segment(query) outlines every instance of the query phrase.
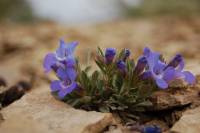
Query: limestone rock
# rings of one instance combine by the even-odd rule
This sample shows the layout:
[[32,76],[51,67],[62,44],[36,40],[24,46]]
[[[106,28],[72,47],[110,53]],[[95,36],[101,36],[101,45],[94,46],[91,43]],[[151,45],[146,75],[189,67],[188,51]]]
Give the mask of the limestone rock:
[[[37,122],[33,120],[33,118],[25,116],[26,115],[19,115],[17,116],[13,116],[13,118],[11,119],[9,119],[3,122],[0,126],[1,131],[3,131],[5,133],[43,133],[41,132],[46,133],[53,133],[52,131],[48,129],[48,127],[43,124],[39,123],[37,123]],[[20,122],[17,121],[21,120],[20,121]]]
[[172,127],[171,131],[181,133],[199,133],[200,131],[200,107],[190,110],[186,111],[178,122]]
[[[22,131],[27,132],[26,128],[30,128],[30,132],[32,129],[36,133],[51,132],[68,133],[66,132],[75,133],[93,133],[102,131],[106,127],[114,122],[111,114],[107,113],[100,113],[92,111],[88,112],[74,109],[66,104],[62,102],[55,99],[50,93],[49,87],[47,84],[42,86],[34,89],[19,100],[15,102],[1,111],[2,115],[6,122],[0,126],[0,130],[4,132],[5,131],[10,131],[10,128],[17,133],[19,128],[21,132]],[[21,120],[21,117],[24,122],[16,124],[17,120]],[[28,120],[28,122],[25,121]]]
[[175,107],[179,107],[191,104],[192,103],[198,99],[199,99],[199,88],[195,87],[197,88],[188,89],[180,88],[182,89],[177,89],[166,91],[160,91],[156,92],[152,95],[150,99],[153,104],[154,105],[146,110],[155,111],[170,109]]

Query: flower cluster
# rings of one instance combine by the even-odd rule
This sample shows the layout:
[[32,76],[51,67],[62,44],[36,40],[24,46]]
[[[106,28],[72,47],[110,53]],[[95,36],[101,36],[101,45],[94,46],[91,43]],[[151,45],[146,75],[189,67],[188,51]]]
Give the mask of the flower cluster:
[[[155,80],[156,83],[159,88],[164,89],[168,88],[170,83],[173,81],[178,80],[183,80],[189,84],[194,84],[195,82],[195,78],[193,74],[191,72],[187,71],[183,71],[184,67],[184,62],[183,57],[179,54],[176,55],[168,64],[161,60],[161,54],[156,52],[151,51],[149,48],[144,48],[143,55],[139,58],[136,66],[134,70],[135,74],[139,75],[141,79],[150,79]],[[130,55],[130,51],[127,49],[125,49],[124,52],[122,59],[118,60],[116,63],[117,68],[122,72],[124,73],[126,70],[126,60]],[[116,50],[113,48],[108,48],[107,50],[106,48],[105,57],[106,63],[108,64],[112,63],[114,58],[116,54]]]
[[168,88],[169,84],[173,81],[180,79],[185,81],[189,84],[194,84],[195,82],[195,78],[193,74],[191,72],[187,71],[183,71],[184,67],[184,62],[183,57],[179,54],[176,55],[168,64],[161,60],[161,56],[160,54],[156,52],[152,52],[149,48],[145,48],[143,54],[142,58],[145,58],[147,61],[146,66],[147,68],[143,74],[144,78],[152,78],[156,83],[159,88],[164,89]]
[[52,81],[51,86],[51,90],[54,92],[58,92],[58,96],[62,99],[68,94],[72,92],[73,90],[77,88],[77,84],[75,80],[76,80],[77,75],[76,68],[76,62],[75,58],[73,54],[75,49],[78,44],[77,42],[72,42],[68,44],[65,44],[64,40],[60,40],[60,44],[58,49],[57,49],[55,53],[48,53],[45,57],[43,65],[44,68],[47,73],[51,71],[52,69],[56,74],[56,76],[60,79]]
[[[66,44],[62,39],[58,48],[54,53],[48,53],[45,58],[43,66],[46,72],[54,71],[59,80],[52,81],[51,86],[51,90],[57,94],[61,99],[69,99],[66,102],[72,103],[74,106],[78,106],[81,108],[87,108],[87,110],[93,110],[90,108],[94,108],[97,110],[102,110],[102,108],[109,110],[118,110],[118,106],[124,105],[124,109],[133,108],[140,103],[145,102],[144,106],[147,103],[146,100],[151,93],[158,88],[164,89],[168,88],[173,81],[178,80],[183,80],[189,84],[195,84],[195,77],[192,73],[188,71],[184,71],[184,62],[183,57],[178,53],[172,60],[167,63],[165,62],[160,53],[151,51],[149,48],[144,48],[143,54],[139,57],[136,64],[135,64],[133,59],[130,59],[131,52],[127,49],[123,49],[121,52],[117,53],[116,49],[112,48],[107,48],[104,53],[99,47],[98,51],[98,55],[95,61],[98,66],[100,70],[96,70],[92,74],[88,74],[90,66],[83,70],[80,68],[74,56],[74,50],[78,44],[77,42],[73,42]],[[79,90],[84,91],[79,95],[72,95],[75,89],[77,91]],[[144,91],[148,94],[143,93],[145,88],[149,89]],[[70,98],[68,97],[70,94]]]

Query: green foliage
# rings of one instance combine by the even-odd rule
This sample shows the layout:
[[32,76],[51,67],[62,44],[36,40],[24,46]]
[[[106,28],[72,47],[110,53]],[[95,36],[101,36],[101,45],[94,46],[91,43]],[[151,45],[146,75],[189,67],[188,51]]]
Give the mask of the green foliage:
[[126,61],[126,74],[121,73],[116,65],[116,61],[122,59],[124,56],[124,49],[119,53],[116,58],[111,64],[106,64],[104,61],[104,55],[101,49],[98,47],[98,54],[95,61],[99,69],[95,71],[91,74],[89,74],[91,67],[87,67],[82,70],[80,66],[77,64],[78,76],[77,81],[80,87],[75,91],[65,97],[64,101],[69,104],[77,108],[88,110],[94,110],[102,112],[112,112],[120,114],[123,119],[131,117],[131,119],[136,118],[136,117],[132,115],[133,112],[144,111],[145,108],[152,105],[148,98],[157,88],[152,81],[139,80],[139,77],[135,71],[135,65],[134,60],[128,58]]
[[33,19],[33,15],[31,9],[28,4],[27,4],[25,0],[0,0],[0,20],[5,20],[5,19],[17,21],[28,21]]
[[163,15],[180,16],[184,16],[199,15],[200,13],[200,1],[198,0],[143,0],[139,6],[138,7],[130,8],[128,10],[128,14],[132,16],[158,16]]

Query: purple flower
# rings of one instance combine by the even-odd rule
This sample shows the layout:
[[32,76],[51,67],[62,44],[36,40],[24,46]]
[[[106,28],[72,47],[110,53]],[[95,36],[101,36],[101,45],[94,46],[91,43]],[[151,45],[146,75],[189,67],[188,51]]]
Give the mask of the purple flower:
[[61,39],[59,48],[57,49],[55,53],[51,53],[47,54],[44,60],[44,64],[43,65],[46,72],[53,70],[56,72],[56,76],[60,79],[58,80],[54,80],[51,84],[51,89],[54,93],[54,91],[58,92],[58,94],[59,98],[63,99],[66,95],[70,93],[75,89],[77,88],[77,83],[75,82],[77,74],[75,67],[76,63],[76,61],[73,54],[74,51],[76,46],[77,46],[77,42],[73,42],[68,44],[65,44],[63,40],[62,41]]
[[129,57],[131,53],[129,49],[124,49],[124,54],[123,61],[127,61],[125,60]]
[[120,71],[125,72],[126,68],[126,65],[124,61],[120,60],[118,61],[117,62],[117,67]]
[[175,67],[179,66],[179,70],[180,68],[182,70],[184,67],[184,62],[183,57],[179,54],[178,54],[168,63],[167,67],[171,66],[175,68]]
[[51,85],[51,89],[53,92],[58,91],[58,94],[59,98],[63,99],[66,95],[70,93],[75,89],[77,88],[77,83],[73,81],[70,83],[69,83],[65,81],[56,80],[52,81]]
[[147,65],[147,61],[146,57],[143,56],[139,58],[136,66],[134,71],[138,74],[141,74],[144,70]]
[[45,72],[48,72],[52,70],[52,69],[56,71],[58,67],[63,67],[63,65],[66,61],[67,60],[70,58],[71,60],[73,59],[74,61],[72,62],[75,62],[75,60],[73,56],[73,53],[75,49],[78,44],[77,42],[72,42],[67,44],[66,45],[62,39],[60,41],[60,45],[58,49],[57,49],[55,53],[50,53],[46,55],[44,61],[43,66],[45,70]]
[[191,73],[187,71],[182,71],[184,67],[184,62],[182,56],[178,55],[173,58],[173,59],[168,65],[160,60],[160,54],[156,52],[152,52],[149,48],[145,48],[143,54],[146,59],[147,59],[148,67],[148,68],[143,75],[146,78],[153,78],[156,82],[157,86],[162,89],[167,89],[170,83],[170,82],[179,79],[183,79],[190,84],[192,84],[195,82],[195,78],[192,73]]
[[164,67],[165,69],[165,64],[163,63],[159,60],[160,56],[160,54],[155,52],[152,52],[149,48],[145,48],[144,51],[143,56],[144,54],[144,56],[147,60],[148,66],[148,70],[145,72],[150,76],[156,81],[157,86],[163,89],[167,88],[168,86],[167,79],[171,76],[170,74],[168,78],[168,76],[169,70],[163,71]]
[[116,54],[116,49],[112,48],[107,48],[105,54],[105,59],[107,64],[112,63],[113,60]]
[[141,130],[142,133],[161,133],[162,132],[160,127],[159,127],[155,125],[151,126],[144,126]]
[[189,84],[194,84],[196,80],[195,77],[191,72],[187,71],[183,71],[184,67],[184,62],[183,57],[179,54],[177,54],[169,63],[167,66],[168,67],[173,66],[175,68],[174,79],[180,79],[184,80]]
[[75,89],[77,88],[77,84],[76,84],[75,80],[77,76],[77,73],[74,67],[71,66],[71,64],[69,65],[65,65],[65,67],[64,68],[60,67],[58,68],[57,73],[56,71],[57,77],[61,80],[56,80],[51,83],[51,88],[52,92],[57,91],[58,91],[58,94],[59,98],[63,99],[64,97],[65,96],[70,93]]

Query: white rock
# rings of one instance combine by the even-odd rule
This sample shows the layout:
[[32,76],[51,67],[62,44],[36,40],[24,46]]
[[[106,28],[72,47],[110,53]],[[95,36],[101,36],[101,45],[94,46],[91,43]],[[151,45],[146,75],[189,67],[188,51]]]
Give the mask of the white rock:
[[[0,126],[0,131],[4,132],[12,130],[16,132],[13,133],[18,133],[18,130],[25,133],[30,130],[31,131],[36,131],[33,133],[42,133],[46,132],[65,133],[92,133],[99,132],[109,125],[113,123],[112,115],[108,113],[88,112],[80,110],[77,110],[60,101],[56,100],[50,93],[49,86],[45,85],[34,89],[29,93],[22,98],[6,108],[4,108],[1,112],[6,122]],[[23,120],[21,123],[21,119]]]
[[180,133],[199,133],[200,131],[200,107],[190,110],[186,111],[178,122],[172,127],[171,131],[177,132]]

